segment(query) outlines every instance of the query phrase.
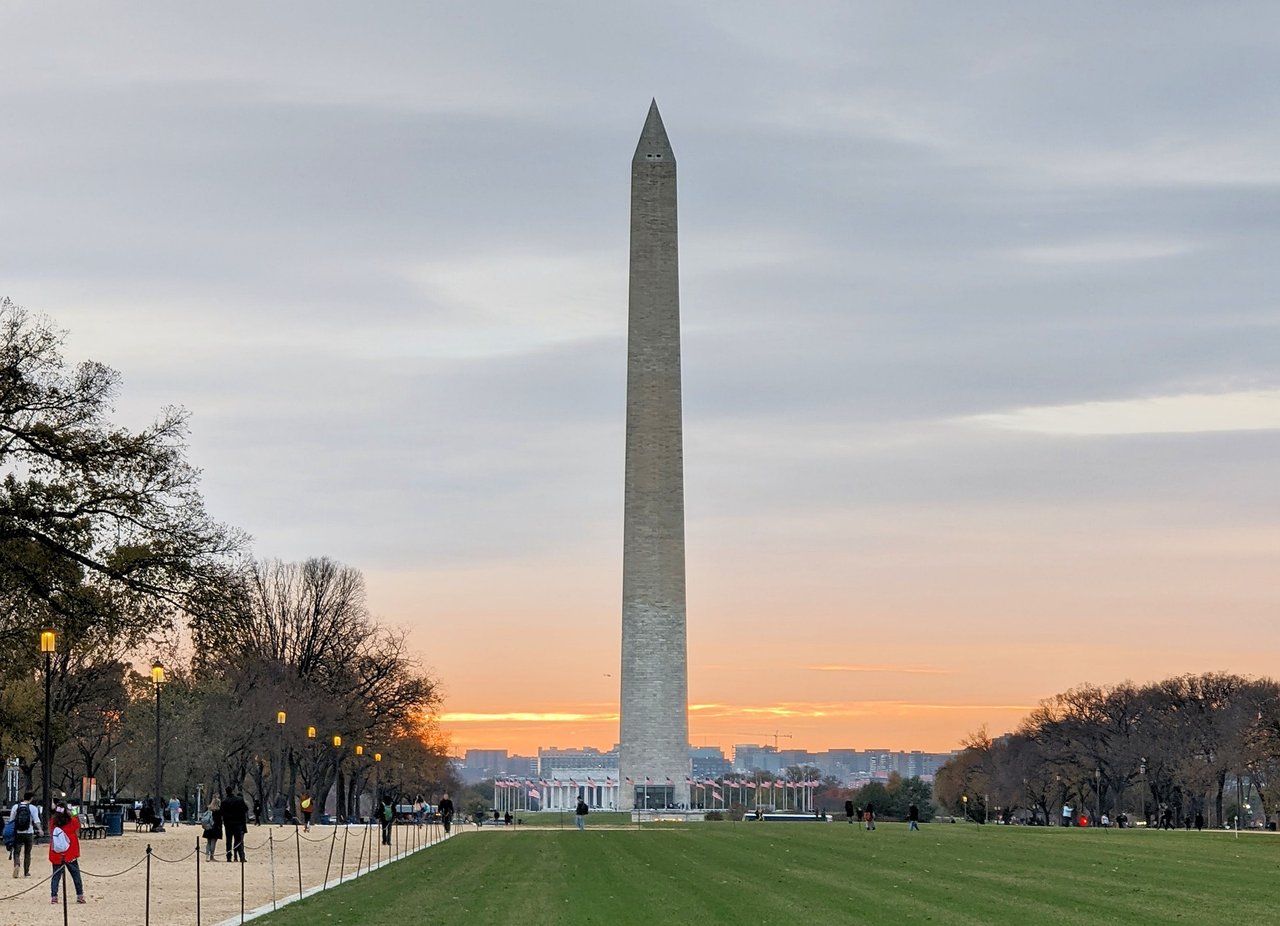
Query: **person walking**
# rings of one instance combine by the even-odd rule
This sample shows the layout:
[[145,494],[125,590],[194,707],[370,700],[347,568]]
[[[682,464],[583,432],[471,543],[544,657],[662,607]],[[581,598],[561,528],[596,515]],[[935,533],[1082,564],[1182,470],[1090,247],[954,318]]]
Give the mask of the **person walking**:
[[586,815],[590,812],[585,800],[579,798],[575,811],[575,821],[577,829],[581,831],[585,829],[585,823]]
[[225,859],[229,862],[234,858],[242,863],[246,861],[244,846],[244,839],[247,832],[248,806],[244,799],[236,794],[233,788],[228,787],[222,803],[222,820],[226,843]]
[[865,824],[866,831],[875,831],[875,817],[874,808],[872,803],[868,803],[865,808],[863,813],[863,817]]
[[304,793],[300,802],[300,807],[304,822],[304,831],[309,832],[311,829],[311,822],[314,805],[313,799],[309,793]]
[[854,823],[856,813],[854,804],[852,800],[845,800],[844,806],[848,824],[851,825]]
[[442,797],[437,808],[446,835],[450,833],[451,825],[455,810],[454,805],[447,792]]
[[389,796],[383,796],[380,809],[381,837],[382,844],[388,846],[392,845],[392,834],[395,812],[393,798]]
[[[30,865],[32,848],[37,836],[43,835],[40,817],[40,808],[32,803],[34,791],[26,791],[21,802],[12,806],[6,821],[14,823],[13,870],[13,877],[18,879],[20,867],[25,877],[30,877]],[[18,860],[21,853],[22,861],[21,867]]]
[[211,862],[216,860],[215,855],[218,841],[222,838],[223,830],[223,821],[220,798],[215,795],[208,805],[202,822],[204,826],[202,835],[206,842],[206,859]]
[[908,811],[909,831],[919,831],[919,808],[913,803],[909,805]]
[[181,813],[181,803],[178,797],[173,796],[168,804],[170,823],[175,826],[179,824]]
[[78,836],[79,820],[69,813],[65,804],[59,803],[54,809],[51,821],[51,836],[48,856],[53,869],[51,884],[51,904],[58,904],[58,889],[63,880],[64,872],[69,873],[76,890],[78,904],[86,903],[78,860],[80,853],[80,846]]

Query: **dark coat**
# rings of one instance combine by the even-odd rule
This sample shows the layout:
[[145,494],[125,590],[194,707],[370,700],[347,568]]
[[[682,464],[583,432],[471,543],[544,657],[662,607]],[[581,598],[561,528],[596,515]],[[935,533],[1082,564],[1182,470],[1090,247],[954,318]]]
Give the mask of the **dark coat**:
[[223,827],[228,838],[247,833],[248,806],[242,797],[235,795],[224,798],[221,809]]
[[210,840],[219,840],[223,838],[223,818],[221,809],[210,810],[212,821],[210,825],[203,830],[203,838]]

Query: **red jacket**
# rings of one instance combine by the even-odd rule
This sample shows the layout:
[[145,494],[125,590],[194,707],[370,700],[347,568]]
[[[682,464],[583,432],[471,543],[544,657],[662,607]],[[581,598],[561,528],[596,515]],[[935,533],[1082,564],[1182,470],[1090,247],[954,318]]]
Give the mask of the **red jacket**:
[[80,853],[80,846],[78,836],[78,831],[80,824],[78,817],[72,816],[69,822],[60,827],[68,837],[70,844],[68,850],[64,853],[55,853],[53,846],[53,833],[56,828],[56,824],[51,823],[48,829],[50,836],[49,861],[55,866],[63,863],[78,860]]

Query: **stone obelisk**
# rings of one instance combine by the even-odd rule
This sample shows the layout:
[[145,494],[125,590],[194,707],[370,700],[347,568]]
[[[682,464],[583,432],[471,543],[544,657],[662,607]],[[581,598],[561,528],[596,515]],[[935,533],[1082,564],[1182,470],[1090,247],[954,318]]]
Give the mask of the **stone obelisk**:
[[675,159],[655,101],[651,106],[632,161],[624,533],[620,740],[620,809],[688,802],[691,764],[688,744],[686,622],[681,379]]

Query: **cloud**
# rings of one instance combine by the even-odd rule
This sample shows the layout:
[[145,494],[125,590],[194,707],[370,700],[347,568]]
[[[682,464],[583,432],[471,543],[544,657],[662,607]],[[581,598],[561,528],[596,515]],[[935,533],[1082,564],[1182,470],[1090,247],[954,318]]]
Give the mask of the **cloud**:
[[924,665],[816,665],[805,667],[811,670],[822,672],[834,672],[892,674],[951,674],[954,670]]
[[555,712],[446,712],[438,716],[439,722],[449,724],[506,723],[512,722],[531,723],[546,723],[617,722],[620,715],[615,711],[592,713]]
[[1202,245],[1196,241],[1176,239],[1118,237],[1101,237],[1056,244],[1015,249],[1009,253],[1016,259],[1033,263],[1075,265],[1149,260],[1179,256],[1198,250]]
[[1209,394],[1184,394],[1122,400],[1088,402],[1065,405],[1020,408],[1007,412],[980,414],[959,419],[960,424],[1057,436],[1107,436],[1153,434],[1183,434],[1280,430],[1280,389]]

